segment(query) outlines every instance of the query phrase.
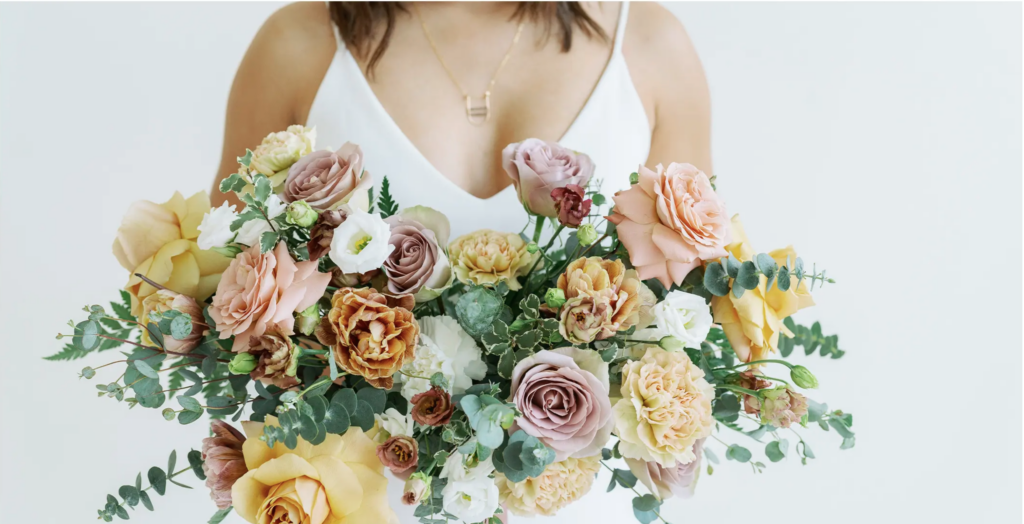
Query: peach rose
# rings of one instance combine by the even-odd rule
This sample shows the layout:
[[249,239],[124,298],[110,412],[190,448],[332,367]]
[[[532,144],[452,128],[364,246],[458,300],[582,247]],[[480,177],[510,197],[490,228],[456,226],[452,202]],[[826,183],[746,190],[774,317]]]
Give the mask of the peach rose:
[[614,197],[615,206],[608,220],[617,225],[618,237],[628,251],[632,263],[637,269],[641,279],[658,278],[668,289],[673,283],[681,284],[688,273],[703,261],[725,256],[725,246],[729,241],[729,225],[724,203],[719,199],[706,175],[690,164],[671,163],[666,170],[659,164],[654,172],[641,165],[638,171],[640,181],[627,190],[618,192]]
[[504,280],[512,291],[522,288],[516,277],[527,274],[540,254],[532,254],[528,252],[526,242],[518,235],[510,233],[502,233],[490,230],[480,230],[458,237],[449,246],[450,263],[456,276],[462,283],[492,286]]
[[159,289],[135,275],[140,274],[164,288],[204,301],[215,291],[222,273],[231,260],[213,251],[201,250],[195,242],[199,235],[198,227],[205,213],[210,210],[209,198],[205,192],[199,192],[186,199],[176,191],[170,200],[162,204],[145,201],[139,201],[132,204],[123,219],[112,247],[115,256],[123,267],[132,273],[125,288],[131,296],[132,314],[138,316],[141,312],[141,301],[155,292]]
[[[398,524],[398,518],[388,505],[386,487],[388,483],[376,454],[376,446],[358,427],[352,427],[343,435],[328,434],[322,443],[313,445],[301,438],[294,451],[279,443],[270,449],[260,438],[265,424],[254,422],[242,422],[243,428],[248,437],[243,445],[243,453],[248,472],[236,481],[232,488],[232,503],[237,513],[248,522],[258,524]],[[266,424],[279,426],[276,418],[268,416]]]
[[214,320],[221,339],[235,337],[232,350],[236,352],[248,351],[251,338],[263,335],[270,325],[276,324],[282,335],[291,335],[294,331],[294,313],[304,310],[316,302],[324,293],[331,277],[329,273],[318,273],[316,262],[308,261],[296,263],[289,254],[285,242],[280,242],[275,249],[266,253],[260,253],[260,246],[254,246],[238,254],[224,273],[209,310],[210,316]]
[[622,370],[621,399],[614,406],[615,431],[620,440],[619,450],[625,458],[656,462],[668,469],[679,463],[688,463],[697,459],[693,448],[696,442],[710,435],[715,426],[711,404],[715,389],[705,380],[703,371],[692,363],[685,352],[669,352],[655,346],[649,347],[641,359],[625,363]]
[[331,300],[332,307],[317,328],[316,335],[320,342],[333,347],[336,364],[347,372],[363,377],[373,386],[389,390],[393,385],[393,374],[414,358],[419,335],[419,326],[410,310],[414,303],[410,294],[398,298],[406,307],[390,307],[386,296],[371,288],[342,288],[335,292]]
[[538,515],[553,516],[561,509],[584,496],[591,489],[597,473],[600,469],[600,455],[590,457],[572,458],[549,464],[539,476],[526,479],[517,483],[512,482],[499,472],[494,479],[498,486],[501,503],[513,514],[528,517]]
[[210,490],[211,496],[218,508],[223,509],[231,506],[231,490],[234,483],[247,472],[243,454],[243,444],[246,439],[244,435],[232,426],[221,420],[212,420],[210,429],[213,436],[202,439],[202,445],[203,471],[207,478],[206,485]]
[[649,310],[656,302],[656,297],[639,279],[636,270],[627,270],[620,260],[605,260],[600,257],[578,258],[568,266],[563,274],[559,276],[556,285],[564,294],[568,301],[584,296],[593,298],[596,304],[607,304],[607,314],[594,338],[599,340],[614,336],[617,331],[627,330],[634,325],[642,328],[647,325],[639,325],[642,319],[649,321]]
[[[783,320],[801,309],[814,305],[808,286],[801,283],[798,287],[796,277],[791,275],[791,284],[788,291],[783,292],[773,285],[771,290],[766,290],[766,278],[762,276],[757,288],[745,292],[738,299],[731,293],[723,297],[713,297],[711,306],[715,322],[720,324],[738,357],[745,362],[760,360],[777,351],[780,333],[792,337],[792,333],[783,325]],[[756,254],[750,245],[738,214],[732,218],[732,233],[734,241],[725,248],[741,262],[751,260]],[[796,258],[795,250],[789,247],[767,253],[779,266],[787,264],[787,256],[791,264]]]

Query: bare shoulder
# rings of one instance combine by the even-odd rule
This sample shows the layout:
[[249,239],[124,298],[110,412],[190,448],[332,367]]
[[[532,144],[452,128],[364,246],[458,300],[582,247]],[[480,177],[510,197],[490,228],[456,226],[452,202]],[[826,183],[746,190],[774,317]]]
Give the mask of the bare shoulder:
[[655,2],[636,2],[631,4],[623,47],[623,53],[638,91],[650,116],[655,116],[656,108],[667,105],[707,103],[707,85],[703,69],[695,48],[683,25],[672,12]]
[[333,55],[335,44],[329,11],[326,5],[320,2],[296,2],[283,7],[270,16],[260,30],[254,42],[267,43],[278,50],[278,54],[291,54],[291,60],[300,60]]

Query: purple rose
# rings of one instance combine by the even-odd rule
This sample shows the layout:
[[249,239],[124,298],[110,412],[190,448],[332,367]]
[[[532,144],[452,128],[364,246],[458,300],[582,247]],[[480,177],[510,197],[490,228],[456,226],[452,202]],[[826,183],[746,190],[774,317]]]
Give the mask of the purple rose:
[[634,459],[625,459],[632,473],[660,500],[664,500],[674,495],[683,498],[690,498],[693,494],[700,471],[703,444],[706,439],[698,439],[693,446],[693,452],[697,458],[685,464],[678,462],[674,467],[666,468],[655,462],[646,462]]
[[531,138],[519,143],[510,144],[502,151],[502,160],[504,171],[512,178],[520,200],[529,212],[537,215],[553,218],[559,216],[551,193],[554,189],[572,184],[582,187],[587,185],[594,172],[594,165],[587,155],[574,152],[556,143]]
[[556,453],[555,461],[562,461],[569,457],[587,457],[599,454],[610,435],[614,424],[609,396],[608,366],[595,351],[567,347],[554,350],[541,351],[521,361],[513,370],[511,389],[513,401],[523,415],[517,418],[509,430],[510,434],[520,429],[540,440]]
[[313,152],[302,157],[289,169],[284,185],[282,199],[286,202],[304,200],[313,208],[321,211],[337,208],[344,204],[348,204],[350,208],[367,212],[369,205],[368,192],[373,183],[371,175],[363,170],[363,155],[359,146],[347,142],[337,152],[325,151]]
[[389,242],[395,248],[384,262],[383,269],[388,279],[388,292],[395,295],[412,294],[420,302],[436,298],[442,290],[451,285],[453,275],[448,259],[442,247],[447,244],[450,226],[446,216],[432,209],[422,206],[415,206],[404,210],[400,213],[384,220],[391,226]]
[[211,430],[215,436],[203,439],[202,446],[203,470],[207,478],[206,485],[211,490],[211,497],[215,502],[218,508],[223,509],[232,506],[232,486],[247,470],[242,450],[243,444],[246,439],[245,435],[225,422],[215,419],[211,424]]

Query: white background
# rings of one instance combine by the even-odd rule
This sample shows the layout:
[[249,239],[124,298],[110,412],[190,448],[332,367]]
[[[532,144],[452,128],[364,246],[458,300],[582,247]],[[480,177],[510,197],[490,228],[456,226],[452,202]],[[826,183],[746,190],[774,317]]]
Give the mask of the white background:
[[[807,262],[816,262],[841,282],[816,293],[818,307],[798,314],[800,322],[821,318],[827,332],[838,332],[848,355],[840,361],[806,358],[823,385],[813,397],[854,413],[857,447],[841,452],[836,434],[804,430],[819,459],[804,468],[793,458],[754,476],[748,466],[729,462],[701,479],[696,498],[666,502],[662,513],[674,524],[740,519],[765,524],[815,520],[836,523],[893,522],[1021,522],[1021,4],[687,4],[671,6],[688,29],[704,61],[713,99],[715,172],[731,210],[741,212],[756,249],[765,250],[793,243]],[[87,303],[111,299],[126,278],[109,249],[122,213],[134,199],[165,200],[175,189],[188,193],[207,188],[217,165],[227,91],[235,68],[255,30],[279,4],[134,4],[0,5],[0,473],[0,505],[4,522],[91,522],[104,497],[177,449],[181,457],[205,435],[204,426],[164,422],[157,411],[134,410],[94,396],[93,382],[75,378],[82,366],[107,360],[51,364],[40,359],[62,346],[52,336]],[[158,513],[134,515],[140,523],[200,523],[214,512],[204,487],[189,492],[171,486],[166,497],[155,497]],[[604,472],[589,497],[559,514],[558,522],[631,522],[630,495],[621,490],[606,496]],[[751,445],[725,429],[721,438]]]

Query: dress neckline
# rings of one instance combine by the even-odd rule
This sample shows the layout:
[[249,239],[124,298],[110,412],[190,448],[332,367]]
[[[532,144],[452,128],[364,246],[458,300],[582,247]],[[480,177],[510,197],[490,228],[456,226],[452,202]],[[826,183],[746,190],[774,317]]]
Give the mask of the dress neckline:
[[[478,197],[457,184],[443,173],[427,158],[402,129],[383,105],[372,88],[357,61],[341,39],[335,26],[337,45],[335,60],[340,58],[351,71],[359,87],[366,95],[375,111],[384,123],[398,139],[425,168],[433,176],[441,180],[460,194],[479,202],[489,202],[514,189],[514,185],[510,184],[489,197]],[[612,74],[616,64],[624,60],[621,51],[622,39],[628,14],[629,2],[622,2],[617,22],[611,53],[601,74],[591,90],[585,102],[565,131],[557,142],[562,143],[570,139],[585,117],[591,110],[594,101],[602,86],[607,83]]]

